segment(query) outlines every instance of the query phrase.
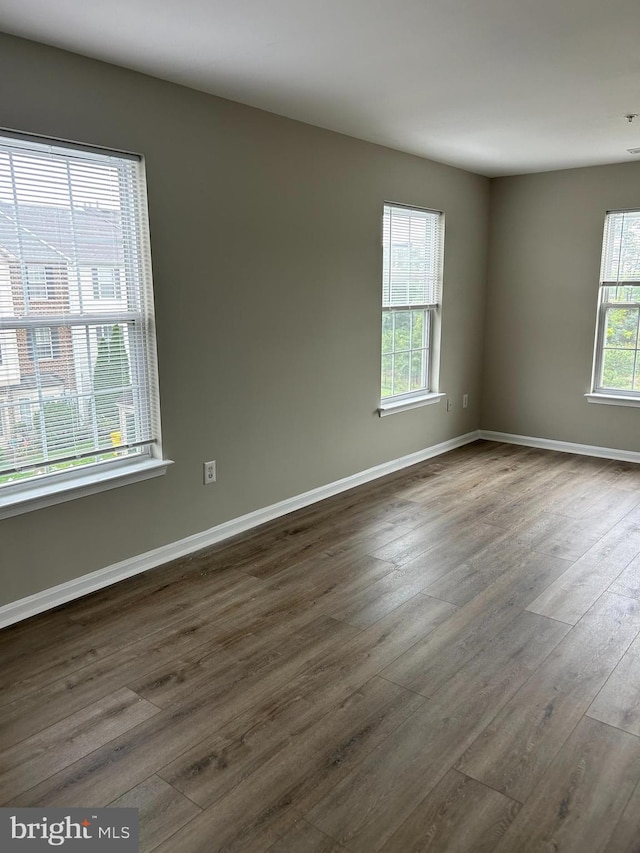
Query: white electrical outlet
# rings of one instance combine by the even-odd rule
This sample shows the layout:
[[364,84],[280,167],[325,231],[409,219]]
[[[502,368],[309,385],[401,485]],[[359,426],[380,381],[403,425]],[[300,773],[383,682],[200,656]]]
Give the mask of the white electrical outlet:
[[453,409],[453,402],[451,399],[447,399],[446,404],[446,411],[449,412]]
[[216,482],[216,460],[203,463],[203,481],[206,486],[212,483]]
[[462,406],[463,408],[467,408],[468,406],[468,394],[464,394],[462,398]]

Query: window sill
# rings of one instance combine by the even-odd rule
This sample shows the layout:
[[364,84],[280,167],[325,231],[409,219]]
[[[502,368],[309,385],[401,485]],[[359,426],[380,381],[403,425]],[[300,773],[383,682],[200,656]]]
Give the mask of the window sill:
[[437,403],[446,395],[443,393],[433,392],[416,397],[408,398],[391,402],[382,403],[378,409],[379,416],[382,417],[393,414]]
[[146,458],[142,461],[127,464],[120,467],[111,467],[103,471],[88,471],[56,482],[32,481],[5,494],[0,491],[0,519],[4,519],[89,495],[163,475],[172,461]]
[[590,403],[631,407],[640,407],[640,396],[628,396],[611,394],[607,394],[599,392],[586,393],[585,396]]

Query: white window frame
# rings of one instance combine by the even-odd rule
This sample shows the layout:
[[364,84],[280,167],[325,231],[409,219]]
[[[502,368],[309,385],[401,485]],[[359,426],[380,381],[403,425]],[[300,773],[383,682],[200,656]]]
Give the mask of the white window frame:
[[[28,302],[48,301],[54,297],[55,287],[53,274],[51,265],[35,263],[30,262],[25,264],[25,269],[24,276],[26,283],[26,297]],[[34,282],[34,275],[38,280]]]
[[95,328],[96,344],[98,344],[102,338],[109,338],[113,330],[113,326],[107,325],[97,326]]
[[[439,402],[446,394],[439,392],[439,359],[441,320],[441,300],[443,273],[444,243],[444,213],[440,211],[387,202],[383,210],[383,264],[389,264],[388,270],[383,269],[382,318],[383,351],[385,318],[391,317],[393,349],[381,353],[381,373],[384,373],[384,358],[391,356],[393,363],[397,354],[408,356],[411,366],[413,353],[423,353],[420,387],[399,393],[382,396],[384,389],[381,374],[381,394],[378,413],[383,416]],[[437,281],[429,290],[430,300],[420,299],[408,299],[405,304],[399,304],[392,298],[392,261],[393,229],[391,223],[395,211],[410,214],[429,220],[435,225],[437,235],[428,263]],[[395,348],[395,337],[396,319],[399,314],[409,314],[409,349],[401,350]],[[413,346],[414,317],[422,313],[422,334],[420,346]],[[392,369],[392,383],[396,375]],[[385,288],[385,275],[389,288]]]
[[[635,353],[634,376],[640,378],[640,299],[636,301],[609,301],[610,288],[640,288],[640,256],[638,260],[638,275],[630,278],[620,270],[620,266],[613,252],[622,257],[622,245],[624,241],[622,236],[616,249],[613,242],[613,231],[616,221],[624,220],[624,215],[628,213],[640,215],[640,210],[608,210],[605,219],[599,288],[591,387],[591,391],[586,396],[588,402],[612,405],[640,407],[640,390],[610,388],[604,385],[603,380],[605,352],[607,348],[607,310],[628,309],[638,311],[638,328],[635,348],[627,348]],[[610,272],[618,268],[615,279]]]
[[[33,354],[37,355],[36,334],[38,329],[57,329],[84,326],[88,331],[91,326],[142,323],[146,331],[144,352],[138,352],[138,361],[145,366],[144,383],[140,385],[152,424],[153,436],[144,442],[140,452],[119,455],[114,458],[61,471],[47,472],[0,486],[0,519],[9,517],[164,474],[171,461],[163,458],[161,445],[159,399],[155,344],[155,324],[152,291],[144,161],[140,155],[83,145],[0,129],[0,140],[30,152],[48,151],[55,154],[55,149],[67,149],[136,162],[135,196],[139,218],[136,227],[140,260],[135,272],[145,290],[135,294],[136,303],[127,307],[115,306],[112,311],[54,312],[44,314],[27,312],[20,316],[0,316],[0,330],[8,329],[17,333],[22,329],[33,338]],[[21,261],[26,300],[29,300],[26,263]],[[55,355],[51,341],[51,358]],[[99,456],[99,452],[86,455]],[[4,403],[3,409],[12,404]]]
[[121,272],[118,267],[101,267],[93,267],[91,271],[92,279],[93,295],[95,300],[113,300],[120,299],[122,290]]
[[38,328],[33,329],[32,345],[33,349],[33,359],[39,361],[50,361],[54,359],[54,348],[52,331],[50,327],[43,326]]

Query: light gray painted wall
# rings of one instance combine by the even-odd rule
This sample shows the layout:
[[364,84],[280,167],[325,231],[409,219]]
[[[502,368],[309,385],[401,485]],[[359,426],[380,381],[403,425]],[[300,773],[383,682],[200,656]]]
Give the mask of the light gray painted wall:
[[588,404],[584,395],[590,388],[604,215],[608,209],[636,208],[640,206],[640,162],[495,179],[492,183],[492,217],[481,424],[484,429],[635,451],[640,450],[640,409]]
[[[11,601],[194,533],[253,510],[478,428],[479,422],[480,362],[485,291],[489,182],[485,178],[298,123],[85,58],[3,35],[0,39],[1,123],[6,127],[144,153],[146,158],[156,299],[163,428],[166,454],[176,462],[165,477],[81,499],[0,522],[1,602]],[[446,232],[441,387],[456,400],[450,415],[442,404],[380,419],[375,412],[379,392],[381,217],[383,200],[441,209],[446,212]],[[210,487],[201,486],[201,464],[216,458],[219,483]],[[461,394],[470,394],[470,408],[461,410]]]

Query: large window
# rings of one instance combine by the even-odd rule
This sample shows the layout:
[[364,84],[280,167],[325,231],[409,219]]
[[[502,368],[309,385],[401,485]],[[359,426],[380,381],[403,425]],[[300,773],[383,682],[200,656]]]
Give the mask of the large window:
[[626,211],[613,211],[606,214],[602,255],[597,330],[593,377],[593,392],[614,397],[637,397],[640,403],[640,344],[639,337],[640,315],[640,210]]
[[383,216],[382,336],[381,401],[389,403],[415,399],[436,391],[437,373],[434,356],[435,320],[441,298],[442,262],[444,228],[443,213],[386,204]]
[[4,344],[0,371],[0,420],[5,428],[0,438],[0,507],[7,504],[8,495],[21,495],[33,480],[49,482],[53,488],[85,473],[94,480],[109,479],[159,458],[159,412],[153,305],[144,174],[141,160],[135,156],[90,149],[5,133],[0,135],[0,335]]

